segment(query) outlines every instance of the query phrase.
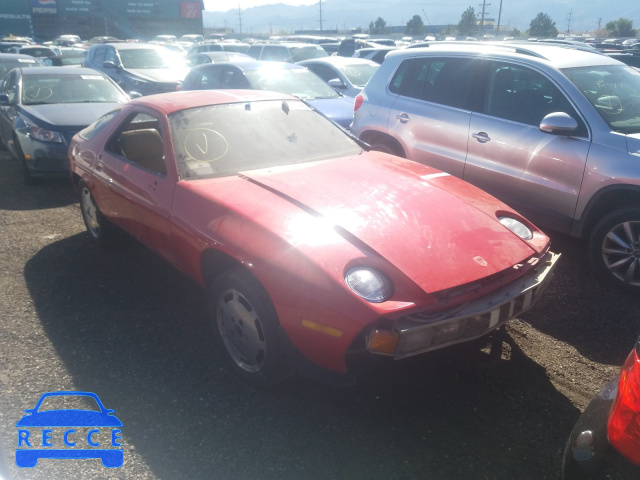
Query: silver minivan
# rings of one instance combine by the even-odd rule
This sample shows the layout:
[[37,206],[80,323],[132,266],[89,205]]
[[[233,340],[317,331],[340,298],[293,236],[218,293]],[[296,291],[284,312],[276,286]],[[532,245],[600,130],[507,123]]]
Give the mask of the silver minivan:
[[556,45],[436,43],[427,47],[390,52],[355,102],[352,132],[375,149],[427,164],[464,179],[499,198],[542,227],[586,239],[594,270],[604,278],[628,290],[640,293],[640,71],[604,55]]

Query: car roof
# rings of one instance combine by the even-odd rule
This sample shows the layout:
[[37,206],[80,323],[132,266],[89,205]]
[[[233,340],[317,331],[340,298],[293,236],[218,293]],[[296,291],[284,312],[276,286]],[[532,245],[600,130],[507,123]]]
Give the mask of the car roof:
[[139,105],[157,109],[168,115],[177,111],[204,106],[255,101],[276,100],[284,99],[298,102],[298,98],[285,94],[275,92],[259,90],[192,90],[153,95],[140,97],[130,101],[127,105]]
[[237,61],[222,62],[213,64],[204,64],[193,68],[213,68],[213,67],[217,68],[221,65],[234,65],[244,71],[252,71],[264,68],[275,69],[273,68],[288,69],[307,69],[304,66],[287,62],[259,60],[241,60]]
[[511,59],[525,59],[530,63],[537,63],[549,65],[559,69],[573,67],[595,65],[612,65],[621,63],[598,52],[591,52],[575,48],[569,45],[529,43],[489,42],[433,42],[424,47],[394,50],[388,53],[385,60],[401,57],[408,57],[420,55],[421,53],[438,54],[438,53],[459,55],[470,54],[480,55],[484,54]]
[[0,53],[0,61],[8,61],[23,60],[27,60],[31,62],[40,63],[39,59],[30,55],[23,54],[9,53]]
[[111,46],[118,50],[133,50],[145,48],[148,49],[153,49],[162,51],[166,51],[166,47],[158,44],[147,43],[139,42],[108,42],[106,43],[93,45],[92,48],[106,45]]
[[77,67],[71,68],[60,66],[40,66],[38,67],[33,67],[25,69],[21,69],[23,76],[30,75],[58,75],[62,74],[75,75],[96,75],[105,76],[104,74],[94,69],[82,67]]
[[342,66],[362,64],[363,65],[374,65],[378,66],[378,64],[368,59],[353,57],[331,56],[327,57],[323,57],[311,59],[304,60],[296,63],[300,65],[304,65],[313,63],[333,65],[338,67]]

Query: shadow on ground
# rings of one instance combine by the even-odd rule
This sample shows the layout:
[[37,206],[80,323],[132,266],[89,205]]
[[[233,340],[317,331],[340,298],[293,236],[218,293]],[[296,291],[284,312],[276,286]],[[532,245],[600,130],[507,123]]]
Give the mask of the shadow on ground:
[[140,245],[130,239],[112,250],[101,250],[90,244],[84,235],[76,235],[46,246],[28,261],[24,271],[28,288],[48,337],[73,378],[75,389],[96,392],[108,408],[113,408],[124,424],[123,435],[159,478],[274,479],[468,479],[559,478],[562,449],[579,411],[551,385],[543,368],[524,355],[505,333],[495,335],[493,353],[465,347],[394,362],[357,363],[360,382],[353,388],[333,389],[298,377],[265,392],[249,389],[224,369],[216,353],[207,321],[205,292]]

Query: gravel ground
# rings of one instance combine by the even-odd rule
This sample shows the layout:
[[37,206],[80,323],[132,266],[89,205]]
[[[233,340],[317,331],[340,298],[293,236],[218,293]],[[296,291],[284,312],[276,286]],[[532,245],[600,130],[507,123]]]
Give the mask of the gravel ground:
[[[588,273],[581,245],[573,239],[553,234],[554,250],[563,253],[555,277],[539,304],[490,338],[484,348],[458,347],[397,362],[378,361],[358,366],[360,382],[353,388],[336,389],[297,377],[268,391],[256,391],[237,381],[222,365],[206,322],[205,295],[195,284],[131,239],[108,251],[94,247],[86,237],[74,191],[67,181],[49,181],[33,187],[22,186],[17,163],[5,152],[0,152],[0,470],[9,479],[63,478],[210,479],[560,479],[562,449],[573,424],[590,399],[616,373],[640,333],[640,299],[597,284]],[[125,462],[121,469],[105,469],[98,460],[41,460],[35,468],[19,469],[14,463],[17,435],[16,423],[44,392],[63,390],[96,392],[107,408],[112,408],[123,423],[122,434]]]

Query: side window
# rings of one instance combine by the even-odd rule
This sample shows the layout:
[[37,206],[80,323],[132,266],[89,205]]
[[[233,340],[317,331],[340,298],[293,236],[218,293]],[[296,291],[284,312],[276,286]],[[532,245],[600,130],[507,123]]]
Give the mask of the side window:
[[251,86],[245,77],[243,73],[238,70],[234,68],[225,68],[222,73],[221,82],[220,88],[235,89],[251,89]]
[[159,175],[166,175],[167,170],[159,120],[155,117],[146,113],[139,112],[129,117],[121,126],[107,144],[106,150],[125,159],[134,165]]
[[454,58],[426,58],[411,59],[402,63],[391,80],[390,90],[401,95],[458,108],[469,108],[469,98],[474,77],[475,63],[472,59]]
[[260,59],[260,54],[262,49],[262,45],[251,45],[247,53],[247,54],[256,59]]
[[119,60],[115,49],[111,47],[107,47],[105,50],[105,61],[109,61],[113,62],[116,66],[121,64]]
[[0,93],[8,95],[8,99],[10,103],[14,103],[17,99],[17,92],[18,88],[17,79],[17,72],[11,72],[6,78],[3,83],[0,89]]
[[101,65],[104,63],[105,59],[106,52],[106,48],[104,47],[100,47],[95,50],[93,56],[93,60],[95,64]]
[[566,113],[578,121],[579,125],[577,135],[586,136],[586,128],[566,97],[550,79],[538,72],[522,66],[499,62],[493,62],[490,69],[485,92],[483,113],[494,116],[534,126],[538,126],[546,115],[553,112],[562,112]]

